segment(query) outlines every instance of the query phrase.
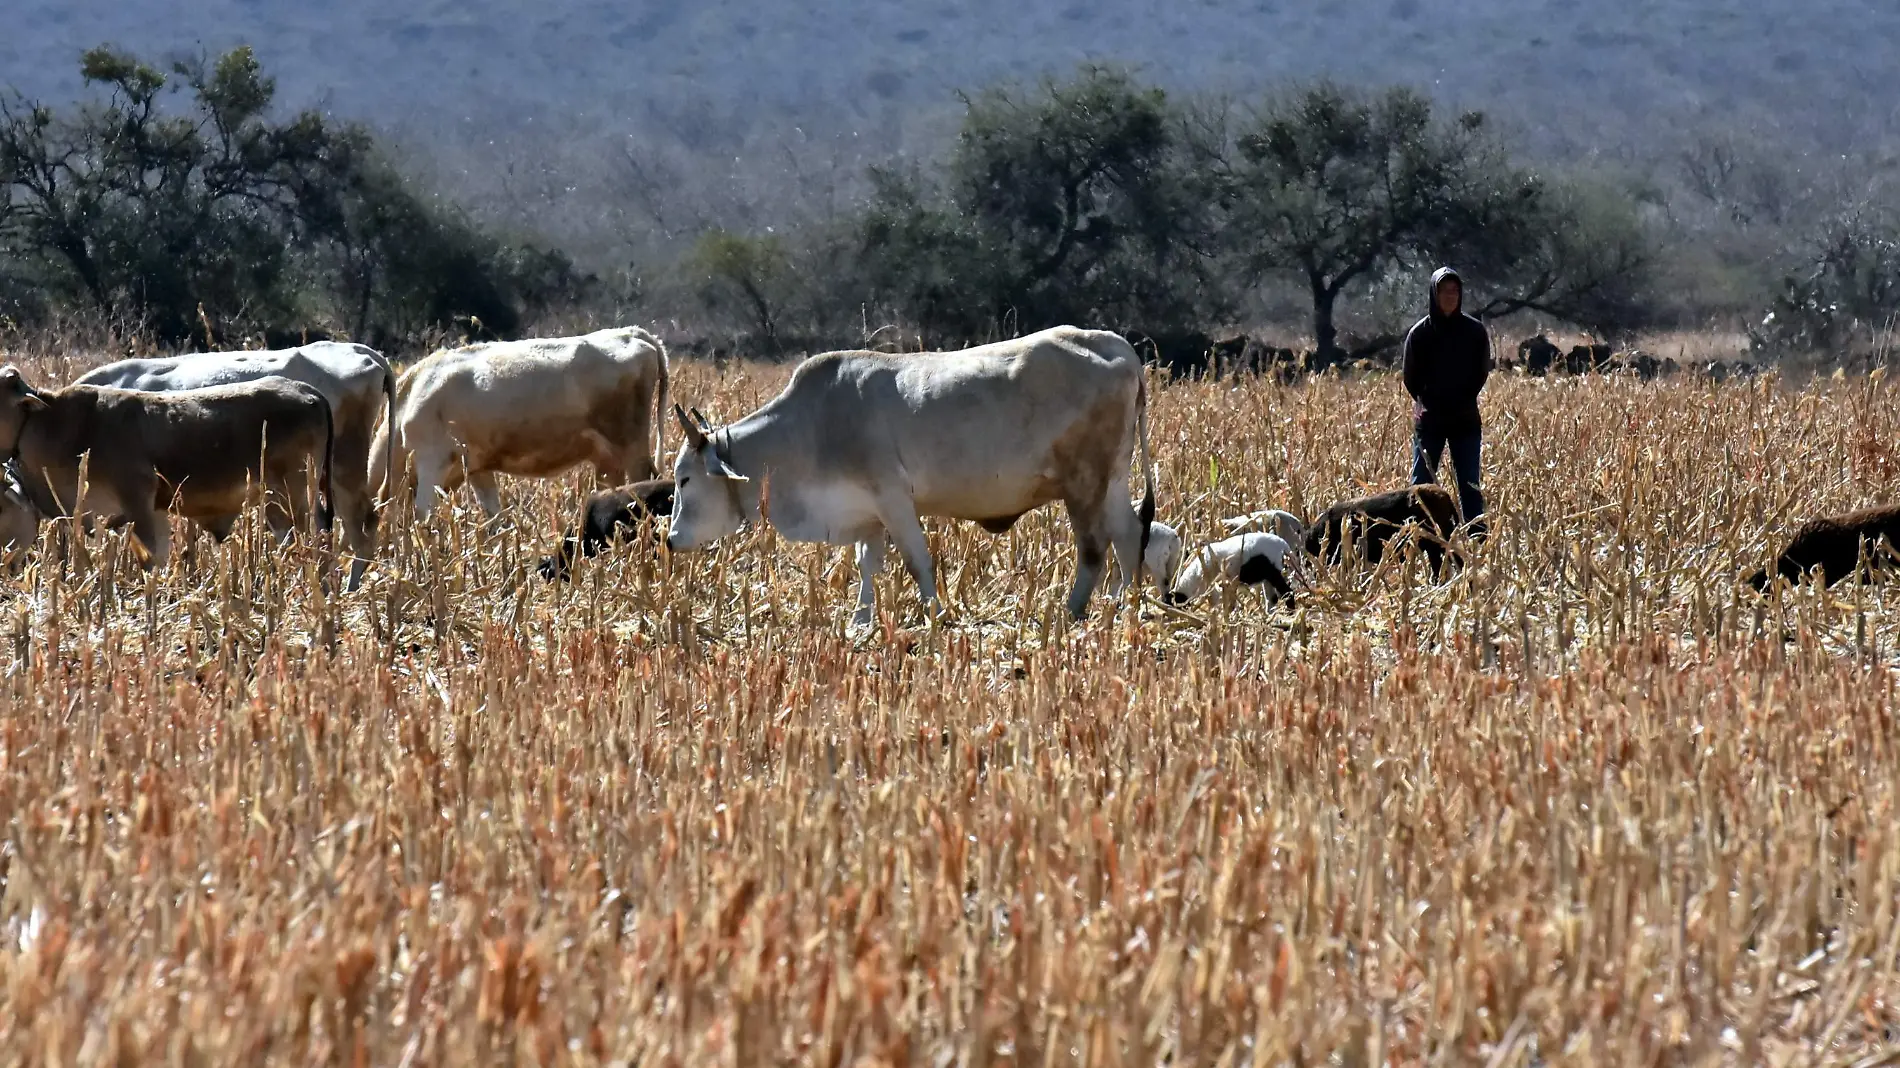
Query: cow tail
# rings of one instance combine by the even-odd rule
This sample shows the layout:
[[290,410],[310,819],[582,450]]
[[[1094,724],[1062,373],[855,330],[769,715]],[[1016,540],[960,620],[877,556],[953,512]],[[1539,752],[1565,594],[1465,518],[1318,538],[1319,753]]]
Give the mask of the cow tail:
[[319,482],[322,500],[318,515],[320,529],[326,533],[334,529],[335,507],[333,484],[334,413],[327,396],[320,395],[325,418],[326,432],[323,466]]
[[1146,553],[1156,512],[1155,483],[1149,443],[1148,400],[1145,370],[1138,365],[1137,413],[1137,423],[1142,470],[1145,484],[1145,494],[1138,513],[1141,528],[1139,552],[1133,566],[1133,583],[1138,586],[1143,576]]
[[[383,379],[383,390],[385,397],[386,410],[385,427],[386,432],[384,468],[384,485],[373,487],[373,492],[378,496],[387,496],[387,482],[394,477],[394,466],[395,434],[394,417],[396,397],[396,378],[393,368],[385,368]],[[374,512],[372,499],[372,517]]]
[[661,477],[661,466],[665,459],[663,440],[669,390],[669,373],[667,352],[656,337],[655,341],[659,356],[659,370],[655,404],[652,416],[653,462],[654,467],[650,477]]

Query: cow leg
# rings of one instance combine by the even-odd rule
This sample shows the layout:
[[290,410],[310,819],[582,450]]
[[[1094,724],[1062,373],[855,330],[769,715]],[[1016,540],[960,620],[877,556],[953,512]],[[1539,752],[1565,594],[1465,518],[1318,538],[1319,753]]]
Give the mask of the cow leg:
[[895,544],[909,572],[917,584],[926,609],[933,613],[939,608],[933,562],[930,556],[927,540],[912,504],[908,498],[880,502],[879,519]]
[[345,589],[353,591],[359,587],[362,574],[375,553],[377,520],[370,496],[366,490],[351,483],[347,488],[333,475],[331,486],[335,522],[341,525],[343,538],[350,557],[350,572]]
[[163,570],[169,558],[170,544],[170,525],[168,515],[149,505],[135,508],[131,521],[134,536],[142,543],[150,557],[145,566],[147,570]]
[[187,526],[187,537],[184,547],[183,561],[187,570],[195,570],[197,566],[196,548],[197,542],[196,532],[202,530],[210,535],[216,544],[221,545],[230,535],[238,517],[234,515],[195,520]]
[[212,536],[215,542],[220,544],[228,538],[232,532],[238,518],[236,514],[197,520],[195,524]]
[[274,492],[281,497],[283,503],[266,514],[278,517],[272,526],[281,545],[287,545],[296,535],[304,535],[314,538],[321,534],[317,518],[320,513],[318,502],[318,489],[320,477],[320,459],[314,463],[302,463],[286,472]]
[[342,525],[341,539],[349,554],[350,570],[345,589],[353,591],[359,587],[362,574],[375,554],[378,519],[372,484],[368,480],[372,444],[383,409],[383,399],[378,393],[367,406],[360,401],[348,406],[348,418],[343,411],[337,412],[332,448],[331,501],[335,524]]
[[449,473],[447,469],[451,458],[447,452],[439,449],[423,448],[413,453],[415,482],[414,503],[414,516],[416,523],[425,522],[432,514],[437,502],[437,486],[442,485],[447,488]]
[[501,527],[501,501],[497,476],[494,472],[483,471],[468,473],[466,480],[484,516],[479,528],[485,536],[497,534]]
[[868,626],[873,620],[875,609],[875,579],[884,571],[887,548],[887,537],[881,530],[873,536],[857,543],[857,562],[860,578],[857,609],[851,622],[854,628]]
[[345,534],[350,554],[350,568],[345,589],[350,592],[358,589],[363,575],[375,552],[376,540],[374,515],[372,511],[367,517],[359,517],[345,522]]
[[1111,596],[1119,598],[1123,595],[1132,581],[1142,558],[1142,526],[1139,514],[1131,504],[1127,486],[1118,480],[1110,489],[1103,507],[1104,524],[1116,558],[1119,574],[1111,590]]
[[635,472],[644,471],[646,462],[631,450],[617,448],[609,438],[596,429],[588,428],[581,433],[593,450],[592,465],[594,469],[594,489],[623,485],[635,480]]
[[469,474],[466,480],[485,516],[488,525],[491,529],[496,525],[501,513],[501,504],[497,477],[494,472],[483,471]]
[[1067,604],[1072,619],[1079,620],[1085,616],[1088,601],[1100,579],[1107,553],[1108,541],[1102,520],[1103,504],[1098,501],[1084,503],[1070,498],[1065,501],[1077,547],[1077,571]]
[[262,496],[265,521],[268,528],[276,538],[280,546],[288,545],[295,531],[307,514],[304,497],[313,488],[307,478],[294,474],[277,481],[276,486],[268,486]]

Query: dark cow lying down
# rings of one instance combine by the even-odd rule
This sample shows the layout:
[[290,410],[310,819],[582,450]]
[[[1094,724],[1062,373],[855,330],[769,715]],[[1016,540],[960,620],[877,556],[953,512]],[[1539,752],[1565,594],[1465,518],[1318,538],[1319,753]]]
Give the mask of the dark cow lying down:
[[669,478],[648,480],[590,493],[583,503],[577,531],[570,531],[563,539],[555,554],[540,560],[539,571],[545,580],[569,580],[577,548],[581,556],[591,558],[610,543],[623,543],[637,536],[643,521],[656,521],[671,515],[675,483]]
[[[331,472],[334,435],[330,405],[322,393],[310,385],[275,376],[235,384],[161,394],[77,384],[55,391],[33,389],[14,366],[0,367],[0,459],[16,459],[20,494],[40,517],[77,515],[88,530],[95,515],[113,525],[126,521],[148,556],[145,567],[164,566],[170,553],[168,508],[208,526],[220,538],[262,488],[272,492],[265,518],[281,538],[308,521],[309,469],[314,467],[322,500],[316,520],[323,531],[332,529]],[[85,500],[78,498],[81,455],[88,455]]]
[[[1820,568],[1822,584],[1827,587],[1854,574],[1860,562],[1862,542],[1866,542],[1866,555],[1872,568],[1891,568],[1900,562],[1900,505],[1884,505],[1835,516],[1810,519],[1799,527],[1775,563],[1775,575],[1799,584],[1811,569]],[[1746,580],[1756,591],[1765,591],[1772,580],[1766,569],[1757,571]]]
[[1423,484],[1335,503],[1321,514],[1307,531],[1305,549],[1310,556],[1326,558],[1330,563],[1339,563],[1348,533],[1365,562],[1377,564],[1382,558],[1386,546],[1408,521],[1416,524],[1422,549],[1434,571],[1441,571],[1448,553],[1455,565],[1460,562],[1447,543],[1457,526],[1456,503],[1450,492],[1435,484]]

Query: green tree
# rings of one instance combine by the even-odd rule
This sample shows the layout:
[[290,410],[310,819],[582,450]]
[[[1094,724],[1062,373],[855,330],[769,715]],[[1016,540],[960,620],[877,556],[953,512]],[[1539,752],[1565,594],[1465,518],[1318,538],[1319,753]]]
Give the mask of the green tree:
[[[1515,163],[1479,112],[1466,112],[1449,121],[1434,116],[1430,100],[1406,87],[1362,94],[1321,82],[1266,105],[1239,138],[1229,172],[1232,226],[1245,276],[1256,282],[1276,273],[1293,272],[1310,293],[1317,346],[1326,361],[1359,354],[1340,351],[1335,318],[1340,297],[1357,286],[1446,262],[1459,264],[1468,281],[1467,309],[1486,317],[1533,309],[1603,332],[1623,331],[1646,317],[1656,257],[1653,237],[1624,191],[1599,181],[1555,181]],[[1398,335],[1376,338],[1369,349],[1388,347]]]
[[994,323],[1008,286],[1001,264],[994,258],[976,223],[958,212],[946,199],[932,196],[930,185],[918,169],[889,165],[870,168],[871,195],[859,225],[865,288],[877,299],[940,338],[976,336]]
[[[381,347],[399,347],[454,321],[479,321],[484,332],[509,337],[538,308],[582,298],[591,285],[561,253],[488,235],[452,205],[416,191],[359,126],[333,124],[311,111],[278,122],[269,117],[275,89],[248,48],[237,48],[217,60],[174,63],[171,76],[118,51],[100,47],[85,53],[80,66],[88,84],[105,88],[105,100],[63,115],[14,95],[0,100],[0,299],[19,310],[30,278],[58,304],[84,305],[104,314],[128,316],[164,341],[217,340],[236,332],[296,336],[295,324],[326,319]],[[187,107],[167,109],[164,97],[188,90]]]
[[1188,318],[1202,293],[1208,185],[1191,165],[1181,116],[1161,90],[1137,85],[1125,72],[1086,64],[1066,83],[1045,78],[1033,94],[998,87],[965,99],[966,113],[939,187],[895,168],[873,172],[873,195],[861,227],[870,281],[895,305],[938,333],[972,335],[1009,320],[1024,330],[1066,321],[1123,324]]
[[[128,311],[164,339],[177,340],[195,333],[201,305],[221,322],[271,323],[291,316],[294,297],[288,286],[291,248],[308,192],[332,185],[368,140],[360,130],[332,125],[312,112],[278,125],[265,118],[275,90],[248,48],[238,48],[209,65],[200,60],[172,65],[176,82],[145,63],[105,47],[85,52],[80,67],[87,83],[107,89],[106,101],[62,120],[50,109],[15,97],[0,99],[0,240],[15,259],[36,263],[52,287],[103,312]],[[182,87],[191,92],[191,112],[171,115],[160,106],[164,92]]]
[[585,300],[598,285],[598,279],[580,274],[563,253],[526,244],[510,244],[482,231],[458,209],[419,194],[389,162],[371,153],[328,193],[323,213],[313,213],[309,227],[336,312],[355,336],[379,347],[394,348],[412,343],[428,330],[458,321],[471,326],[476,336],[517,336],[528,316],[553,306]]
[[791,281],[791,259],[781,238],[775,235],[742,236],[719,228],[702,234],[687,257],[686,268],[698,284],[702,299],[715,311],[735,298],[742,303],[759,337],[767,343],[777,345],[779,323]]
[[1488,318],[1525,310],[1536,311],[1583,327],[1601,337],[1623,337],[1651,320],[1658,253],[1655,235],[1639,214],[1630,191],[1608,181],[1572,178],[1548,183],[1533,204],[1492,225],[1454,235],[1440,256],[1464,264],[1476,299],[1470,305],[1475,314]]
[[1256,282],[1275,272],[1294,271],[1311,293],[1317,347],[1327,360],[1340,357],[1334,316],[1341,293],[1392,269],[1410,266],[1430,250],[1454,244],[1454,235],[1496,226],[1518,228],[1536,207],[1541,190],[1535,180],[1504,165],[1479,112],[1466,113],[1450,123],[1434,120],[1429,100],[1402,86],[1375,96],[1350,92],[1324,82],[1267,105],[1239,138],[1232,172],[1233,222],[1243,269]]
[[1755,338],[1763,346],[1786,353],[1821,352],[1839,355],[1857,343],[1870,343],[1880,331],[1889,330],[1900,311],[1900,215],[1881,205],[1860,205],[1845,209],[1819,226],[1806,238],[1796,269],[1782,274],[1781,289]]

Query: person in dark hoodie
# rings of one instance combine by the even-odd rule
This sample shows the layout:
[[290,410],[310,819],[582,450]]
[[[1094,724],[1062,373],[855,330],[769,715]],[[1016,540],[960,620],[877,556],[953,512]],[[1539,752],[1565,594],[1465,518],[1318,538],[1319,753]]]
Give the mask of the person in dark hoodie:
[[1451,267],[1440,267],[1431,277],[1428,313],[1409,330],[1402,345],[1403,384],[1414,401],[1414,485],[1434,482],[1442,454],[1449,445],[1462,516],[1474,536],[1482,536],[1484,501],[1479,485],[1482,423],[1477,402],[1492,366],[1491,340],[1484,324],[1462,311],[1462,279]]

